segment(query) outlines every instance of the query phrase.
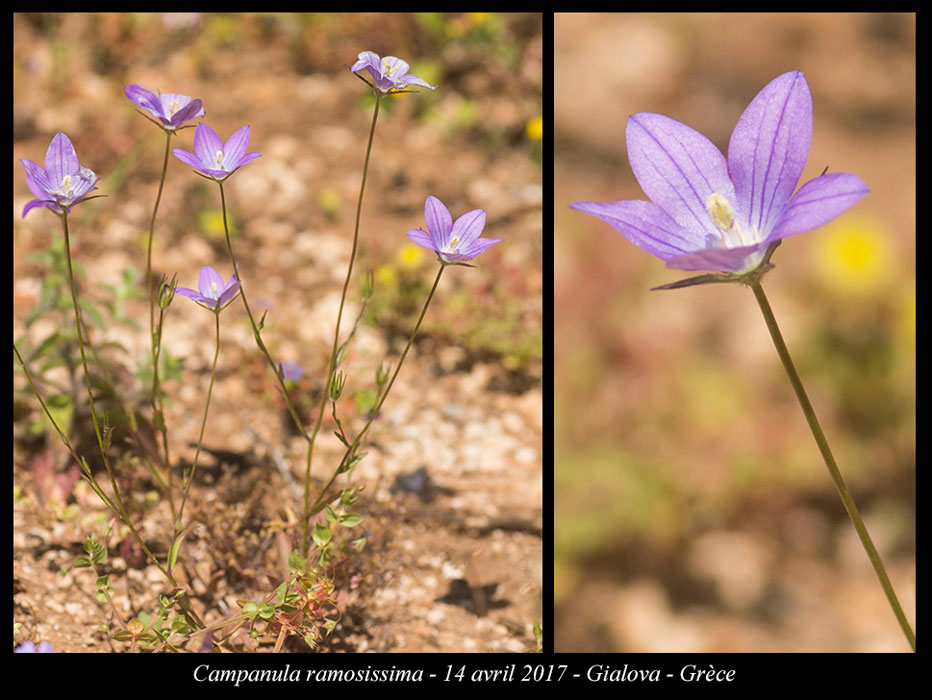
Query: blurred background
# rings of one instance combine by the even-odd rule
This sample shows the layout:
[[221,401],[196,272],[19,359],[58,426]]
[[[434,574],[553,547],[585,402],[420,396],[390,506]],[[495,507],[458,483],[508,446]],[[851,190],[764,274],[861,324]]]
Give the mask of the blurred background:
[[782,72],[801,69],[809,82],[815,108],[812,147],[800,184],[828,169],[859,174],[872,192],[831,225],[785,240],[763,285],[839,465],[910,620],[915,623],[915,15],[885,14],[559,14],[555,15],[554,229],[554,590],[556,651],[680,652],[836,652],[909,651],[905,640],[826,470],[750,290],[731,284],[652,292],[651,287],[688,277],[631,244],[604,222],[566,208],[571,202],[646,199],[626,162],[625,124],[629,114],[650,110],[678,119],[709,137],[724,153],[738,116],[762,87]]

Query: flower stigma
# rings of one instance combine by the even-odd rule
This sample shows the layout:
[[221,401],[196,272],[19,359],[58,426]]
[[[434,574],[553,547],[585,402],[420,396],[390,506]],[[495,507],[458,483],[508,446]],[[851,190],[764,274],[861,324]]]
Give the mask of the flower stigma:
[[216,153],[216,163],[218,167],[222,167],[223,163],[223,154],[222,150],[218,150]]
[[217,284],[216,282],[211,282],[210,285],[211,292],[211,296],[214,298],[218,298],[219,294]]
[[180,103],[177,101],[171,101],[169,104],[169,116],[173,116],[177,112],[180,107]]

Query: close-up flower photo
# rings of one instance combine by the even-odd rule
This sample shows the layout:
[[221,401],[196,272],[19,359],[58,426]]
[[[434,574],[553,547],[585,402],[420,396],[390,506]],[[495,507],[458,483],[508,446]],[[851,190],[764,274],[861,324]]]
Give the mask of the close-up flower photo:
[[[544,567],[547,517],[543,431],[544,334],[543,203],[543,95],[550,82],[544,51],[549,42],[540,13],[13,12],[13,653],[169,654],[203,673],[172,672],[181,683],[227,679],[193,654],[329,654],[351,669],[345,680],[422,680],[425,654],[518,654],[541,651],[551,603]],[[421,666],[353,661],[371,653],[404,654]]]
[[775,14],[560,14],[555,15],[554,234],[554,646],[556,652],[908,652],[916,650],[915,489],[915,15],[899,13]]

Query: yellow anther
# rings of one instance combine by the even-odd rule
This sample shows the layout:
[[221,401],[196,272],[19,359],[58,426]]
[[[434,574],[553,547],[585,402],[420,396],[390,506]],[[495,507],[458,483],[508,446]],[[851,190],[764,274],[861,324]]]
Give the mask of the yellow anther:
[[719,193],[713,193],[708,198],[706,202],[707,211],[714,225],[724,232],[730,231],[734,225],[734,210],[731,204],[724,196]]
[[177,112],[180,107],[180,103],[177,101],[171,101],[169,104],[169,116],[173,115]]
[[454,252],[458,246],[459,240],[459,236],[454,236],[451,240],[448,246],[447,250],[450,252]]
[[216,153],[216,162],[218,166],[222,166],[223,164],[223,154],[222,150],[218,150]]
[[71,186],[72,179],[71,175],[64,175],[62,182],[62,192],[68,192]]
[[218,296],[218,290],[217,283],[215,282],[211,282],[210,285],[211,290],[211,294],[213,298],[217,298]]

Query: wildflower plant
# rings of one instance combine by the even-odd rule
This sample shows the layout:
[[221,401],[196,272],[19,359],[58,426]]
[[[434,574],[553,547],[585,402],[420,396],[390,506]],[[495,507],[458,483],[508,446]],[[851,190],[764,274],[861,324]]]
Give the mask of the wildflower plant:
[[[251,126],[240,127],[224,142],[206,122],[190,123],[207,115],[201,99],[177,93],[157,93],[135,84],[126,85],[124,95],[166,135],[161,172],[148,227],[145,282],[149,304],[149,356],[138,374],[146,379],[146,406],[134,405],[114,382],[106,394],[118,397],[106,405],[127,420],[118,424],[100,405],[100,383],[92,381],[92,365],[104,366],[83,315],[97,312],[79,297],[68,217],[74,207],[91,198],[101,179],[79,159],[70,139],[63,132],[52,137],[44,167],[22,158],[27,185],[35,197],[23,209],[23,217],[35,208],[48,208],[62,223],[61,280],[67,280],[72,318],[88,406],[97,443],[95,455],[85,455],[68,426],[60,426],[61,414],[44,397],[46,385],[29,366],[43,357],[41,351],[22,353],[14,341],[14,354],[43,413],[92,489],[111,513],[110,526],[102,537],[89,536],[72,567],[94,571],[97,599],[109,609],[117,627],[110,636],[133,651],[174,651],[197,646],[203,651],[232,649],[232,636],[245,627],[252,638],[269,631],[279,652],[288,636],[300,637],[312,648],[339,623],[332,566],[345,551],[361,549],[367,537],[353,532],[364,520],[354,509],[362,488],[349,484],[353,468],[364,456],[364,440],[394,385],[447,266],[464,266],[501,239],[480,238],[486,224],[486,211],[476,208],[454,220],[444,203],[429,195],[425,207],[426,229],[410,229],[408,238],[437,254],[439,269],[405,347],[395,365],[380,362],[375,372],[376,387],[365,423],[357,429],[339,415],[339,402],[351,380],[343,363],[375,285],[372,272],[367,270],[362,286],[362,308],[347,332],[343,317],[360,241],[362,207],[381,101],[416,88],[437,89],[409,71],[408,62],[363,51],[350,71],[368,83],[375,97],[358,194],[352,246],[316,414],[307,423],[297,411],[293,397],[306,370],[295,359],[277,360],[263,338],[267,310],[259,318],[252,310],[246,288],[250,271],[239,266],[230,235],[225,182],[262,155],[250,150]],[[208,624],[194,606],[186,579],[176,578],[176,566],[186,558],[186,542],[196,523],[186,511],[203,445],[221,346],[221,312],[241,302],[257,348],[274,376],[297,432],[306,443],[303,498],[292,526],[300,535],[289,558],[289,571],[264,598],[239,600],[239,612]],[[169,154],[218,186],[226,249],[223,264],[230,278],[204,260],[198,273],[189,268],[155,280],[152,263],[157,217],[167,178]],[[176,469],[165,408],[168,397],[162,385],[168,356],[161,341],[171,331],[170,314],[192,314],[193,305],[175,300],[180,295],[214,314],[213,357],[193,461]],[[155,549],[139,529],[135,502],[126,492],[113,440],[125,437],[116,428],[135,434],[146,407],[161,445],[139,449],[171,512],[162,540],[168,546]],[[103,568],[109,558],[115,526],[163,574],[165,586],[154,612],[134,611],[130,617],[114,603],[111,577]],[[338,462],[319,479],[325,485],[317,490],[311,477],[314,447],[328,405],[343,452]],[[194,126],[193,149],[171,147],[172,138]],[[192,280],[197,273],[197,286],[179,286],[178,280]],[[35,651],[35,645],[29,641],[16,651]],[[173,471],[181,472],[181,485],[174,482]],[[336,486],[338,476],[345,475],[345,485]],[[43,641],[37,651],[51,651]],[[99,479],[101,466],[107,480]]]
[[654,288],[673,289],[702,284],[736,282],[752,288],[778,354],[847,513],[859,537],[906,638],[915,652],[915,637],[896,596],[880,558],[840,472],[788,350],[762,286],[762,277],[775,266],[769,260],[785,238],[817,228],[841,215],[870,191],[856,174],[825,172],[796,189],[807,159],[812,134],[812,99],[807,81],[800,70],[782,74],[766,85],[750,103],[736,124],[729,143],[727,159],[709,139],[681,122],[660,114],[640,113],[630,116],[625,132],[631,169],[650,201],[576,202],[569,207],[604,220],[635,245],[664,261],[669,268],[707,273]]

